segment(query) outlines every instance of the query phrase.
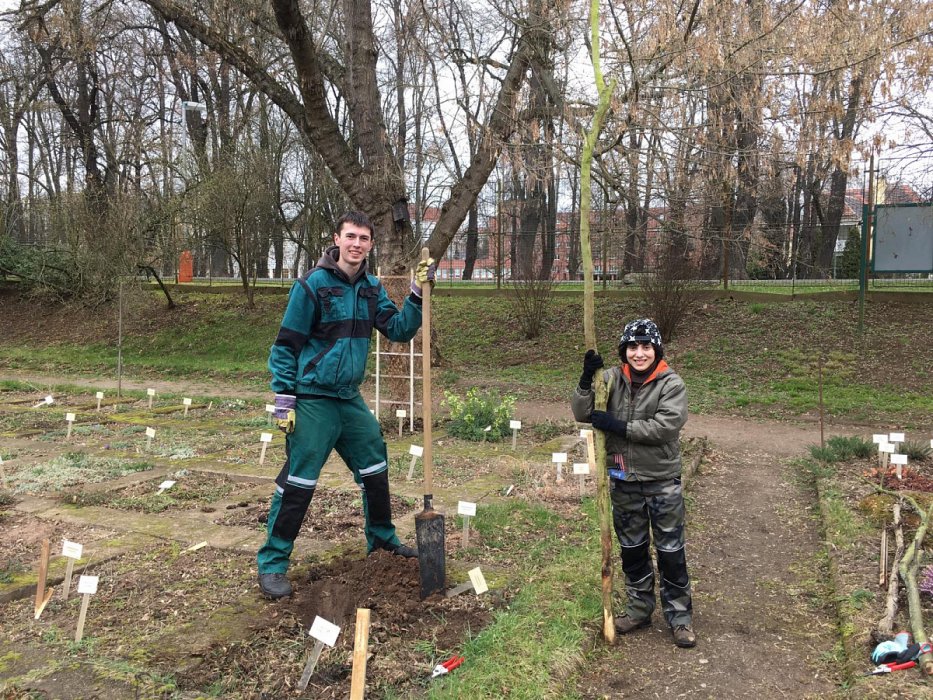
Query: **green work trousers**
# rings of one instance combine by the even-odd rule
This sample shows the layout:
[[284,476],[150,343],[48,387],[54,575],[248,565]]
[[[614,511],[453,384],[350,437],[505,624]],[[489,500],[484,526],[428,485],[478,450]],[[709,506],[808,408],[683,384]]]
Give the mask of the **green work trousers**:
[[336,449],[363,492],[364,525],[368,551],[381,548],[391,549],[400,544],[391,517],[386,445],[379,425],[360,395],[352,399],[322,398],[299,398],[296,403],[296,423],[294,431],[286,437],[286,461],[278,477],[268,517],[266,543],[257,551],[258,573],[286,573],[293,547],[316,487],[320,473],[332,450]]

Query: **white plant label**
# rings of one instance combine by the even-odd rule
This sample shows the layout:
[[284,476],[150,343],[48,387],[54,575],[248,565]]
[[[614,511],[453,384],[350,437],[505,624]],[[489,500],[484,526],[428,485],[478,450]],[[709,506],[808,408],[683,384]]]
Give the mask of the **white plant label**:
[[568,461],[567,457],[567,453],[552,453],[552,462],[560,464],[565,463]]
[[148,438],[154,438],[156,434],[155,428],[147,427],[145,433]]
[[888,434],[873,434],[872,439],[873,443],[878,444],[882,444],[888,442]]
[[271,414],[275,412],[275,406],[272,404],[266,404],[265,407],[265,411]]
[[894,443],[905,442],[905,434],[902,432],[891,432],[888,438],[888,442]]
[[880,445],[879,446],[879,452],[891,454],[895,454],[895,445],[892,443],[885,443]]
[[492,426],[490,425],[483,428],[484,432],[490,432],[492,428]]
[[82,575],[79,579],[77,590],[78,594],[89,594],[91,595],[96,594],[98,588],[99,576],[94,576]]
[[585,475],[589,474],[589,463],[573,463],[573,474],[578,475]]
[[261,434],[260,439],[262,443],[271,443],[271,442],[273,438],[273,434],[264,432],[262,433]]
[[95,397],[97,398],[95,399],[102,400],[104,397],[104,392],[100,391],[97,391]]
[[516,430],[521,429],[522,425],[521,421],[519,420],[510,420],[509,427],[512,430]]
[[895,453],[891,455],[890,462],[894,465],[908,465],[908,459],[907,455]]
[[167,480],[160,483],[159,488],[161,490],[165,490],[170,488],[176,484],[176,481],[172,480]]
[[396,417],[399,418],[405,418],[407,415],[407,411],[404,409],[400,409],[396,410]]
[[474,589],[474,592],[478,595],[488,591],[488,586],[482,573],[480,567],[476,567],[468,572],[469,577]]
[[462,501],[458,501],[458,515],[464,516],[468,516],[472,517],[476,515],[476,509],[477,507],[476,503]]
[[183,398],[183,405],[189,408],[192,404],[192,399],[190,398]]
[[334,647],[340,632],[340,627],[319,616],[316,616],[309,631],[309,635],[329,646]]
[[423,446],[415,445],[410,445],[409,454],[415,457],[422,457],[424,450]]
[[579,437],[580,437],[585,439],[592,431],[589,429],[580,429],[579,433]]
[[75,559],[80,559],[83,552],[83,545],[67,540],[63,540],[62,555],[68,558]]
[[50,405],[54,403],[54,399],[52,395],[47,395],[44,399],[44,403],[48,405]]
[[76,419],[75,413],[66,413],[65,420],[68,422],[74,422]]
[[148,388],[147,391],[147,396],[152,397],[154,397],[156,393],[154,388]]

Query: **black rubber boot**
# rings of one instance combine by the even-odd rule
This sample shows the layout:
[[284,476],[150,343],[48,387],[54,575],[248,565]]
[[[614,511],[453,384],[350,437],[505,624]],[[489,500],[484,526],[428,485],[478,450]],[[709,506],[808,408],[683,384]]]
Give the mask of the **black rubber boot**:
[[272,573],[264,574],[260,573],[258,576],[259,586],[264,597],[273,600],[289,596],[293,593],[293,589],[284,573]]
[[415,558],[419,557],[417,549],[403,544],[399,544],[394,548],[389,550],[392,554],[408,558]]

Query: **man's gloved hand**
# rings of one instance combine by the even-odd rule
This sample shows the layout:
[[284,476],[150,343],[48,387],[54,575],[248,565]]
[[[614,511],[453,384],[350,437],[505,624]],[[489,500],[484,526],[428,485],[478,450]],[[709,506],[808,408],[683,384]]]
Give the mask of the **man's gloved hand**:
[[426,260],[421,260],[416,267],[414,278],[411,284],[411,292],[420,298],[422,295],[422,287],[429,282],[433,285],[435,278],[436,265],[432,257]]
[[599,354],[594,350],[590,349],[585,353],[583,364],[583,370],[579,382],[579,387],[585,391],[589,391],[592,387],[592,381],[596,371],[604,366],[603,360]]
[[626,437],[627,427],[626,422],[618,419],[610,413],[605,411],[593,411],[591,414],[591,421],[594,428],[607,432],[611,432],[619,435],[622,437]]
[[273,416],[280,430],[288,434],[292,433],[295,428],[296,413],[295,415],[296,398],[294,395],[280,394],[275,394],[275,409]]

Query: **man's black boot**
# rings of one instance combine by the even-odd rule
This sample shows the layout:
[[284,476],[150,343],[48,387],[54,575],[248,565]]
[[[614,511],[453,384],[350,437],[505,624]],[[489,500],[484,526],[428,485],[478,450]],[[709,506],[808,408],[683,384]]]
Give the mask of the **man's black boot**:
[[403,544],[400,544],[389,550],[392,554],[408,558],[418,558],[418,553],[417,549],[411,547]]
[[262,593],[266,598],[274,600],[291,595],[293,591],[292,587],[284,573],[260,573],[258,576],[259,585]]

